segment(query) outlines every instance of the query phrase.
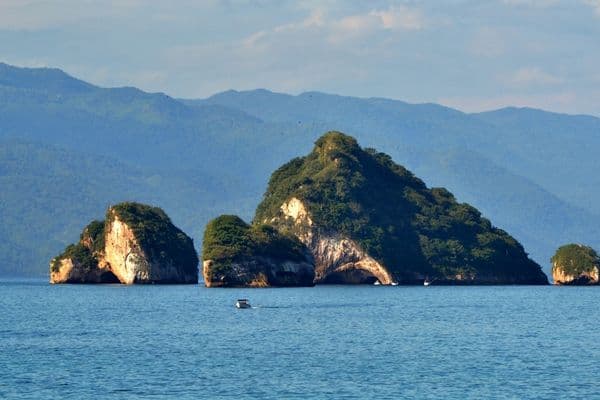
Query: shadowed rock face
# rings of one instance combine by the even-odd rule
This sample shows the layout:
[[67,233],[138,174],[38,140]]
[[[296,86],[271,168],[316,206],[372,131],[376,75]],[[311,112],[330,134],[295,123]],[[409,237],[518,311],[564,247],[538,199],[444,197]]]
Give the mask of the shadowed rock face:
[[51,261],[50,283],[113,283],[118,282],[126,284],[153,283],[198,283],[198,258],[191,239],[172,224],[164,212],[160,209],[136,203],[122,203],[108,209],[106,222],[95,221],[84,230],[79,243],[67,247],[64,253]]
[[218,271],[217,263],[220,261],[209,260],[203,261],[203,275],[206,287],[281,287],[304,286],[313,286],[314,272],[314,266],[308,261],[298,261],[282,260],[266,257],[251,257],[236,261],[230,261],[227,265],[227,269]]

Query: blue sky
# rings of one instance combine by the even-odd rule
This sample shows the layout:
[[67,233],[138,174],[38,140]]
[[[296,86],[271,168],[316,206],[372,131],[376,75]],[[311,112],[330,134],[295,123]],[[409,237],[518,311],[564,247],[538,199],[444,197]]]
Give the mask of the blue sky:
[[364,97],[385,97],[414,102],[437,102],[467,111],[480,111],[509,105],[528,106],[563,112],[600,115],[600,0],[449,0],[445,1],[259,0],[156,1],[128,0],[0,0],[0,60],[14,65],[59,67],[76,76],[103,86],[136,86],[148,91],[161,91],[175,97],[201,98],[223,90],[263,88],[291,93],[313,90]]

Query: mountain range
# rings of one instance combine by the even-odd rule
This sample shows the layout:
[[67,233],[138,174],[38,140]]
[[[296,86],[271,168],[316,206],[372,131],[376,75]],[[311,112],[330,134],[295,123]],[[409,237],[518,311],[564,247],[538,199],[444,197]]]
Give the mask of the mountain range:
[[548,271],[550,257],[558,246],[568,242],[579,242],[595,246],[600,244],[600,205],[594,201],[600,191],[600,176],[595,173],[596,153],[600,146],[600,119],[592,116],[560,114],[525,108],[506,108],[490,112],[470,114],[435,104],[413,104],[391,99],[346,97],[316,92],[291,95],[262,90],[223,92],[205,99],[176,99],[160,93],[147,93],[135,88],[102,88],[77,79],[56,68],[20,68],[0,63],[0,254],[0,275],[39,276],[47,275],[49,258],[76,239],[86,221],[102,216],[108,205],[123,201],[138,201],[163,207],[176,225],[195,238],[198,249],[206,221],[219,214],[238,214],[248,220],[260,200],[271,172],[286,160],[308,152],[323,131],[341,130],[357,138],[363,146],[379,148],[422,178],[428,186],[446,186],[459,201],[473,204],[487,217],[521,241],[530,255]]

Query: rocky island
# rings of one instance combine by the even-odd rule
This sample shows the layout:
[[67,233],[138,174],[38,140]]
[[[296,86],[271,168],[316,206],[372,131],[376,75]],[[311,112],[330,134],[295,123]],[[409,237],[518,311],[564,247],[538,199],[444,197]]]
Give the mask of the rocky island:
[[242,286],[255,287],[280,286],[314,286],[314,266],[310,252],[302,242],[292,235],[281,234],[272,227],[267,225],[249,225],[236,216],[224,215],[209,222],[206,229],[203,242],[203,276],[207,287],[238,287]]
[[595,250],[588,246],[577,244],[569,244],[560,247],[551,259],[554,284],[559,285],[598,285],[600,282],[599,277],[600,259]]
[[[457,202],[450,192],[442,188],[429,188],[408,170],[392,161],[390,157],[373,149],[362,149],[354,138],[338,132],[328,132],[317,141],[312,152],[306,156],[293,159],[273,173],[263,200],[257,209],[250,230],[270,226],[276,232],[289,238],[294,237],[308,249],[314,268],[314,283],[383,283],[422,284],[426,278],[440,284],[548,284],[547,278],[538,264],[529,259],[521,244],[501,229],[496,228],[472,206]],[[235,281],[236,286],[255,286],[254,279],[249,279],[246,267],[230,258],[219,264],[222,279]],[[207,257],[205,248],[204,274],[207,286],[215,286],[212,259]],[[222,242],[221,252],[237,254],[239,244]],[[271,251],[257,243],[252,253],[268,258]]]
[[78,242],[67,247],[62,254],[52,259],[50,266],[50,283],[120,283],[129,284],[174,283],[193,284],[198,282],[198,258],[192,239],[174,225],[164,211],[159,208],[132,202],[124,202],[108,208],[105,221],[92,221],[83,231]]

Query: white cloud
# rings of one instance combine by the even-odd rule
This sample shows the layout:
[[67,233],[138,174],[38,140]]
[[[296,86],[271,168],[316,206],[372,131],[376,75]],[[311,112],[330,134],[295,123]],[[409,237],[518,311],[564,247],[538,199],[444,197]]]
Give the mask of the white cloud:
[[347,16],[337,20],[330,21],[329,25],[330,29],[330,40],[334,43],[338,42],[343,39],[352,38],[368,35],[378,31],[400,31],[419,30],[424,28],[423,18],[421,14],[418,10],[401,6],[399,7],[391,7],[386,10],[372,10],[367,13]]
[[538,67],[526,67],[524,68],[520,68],[508,77],[507,82],[510,84],[518,86],[530,86],[535,85],[542,86],[559,84],[565,81],[559,77],[546,72]]
[[346,40],[350,40],[369,35],[375,32],[379,28],[381,21],[380,19],[370,14],[366,14],[362,15],[357,15],[347,16],[329,23],[327,35],[329,42],[333,44],[339,44]]
[[[558,5],[573,6],[575,2],[574,0],[501,0],[501,3],[511,6],[520,6],[536,8],[546,8]],[[597,16],[600,16],[600,0],[579,0],[579,3],[586,5],[592,8]]]
[[274,32],[280,32],[297,30],[309,28],[314,27],[322,27],[325,23],[324,19],[325,17],[325,13],[323,9],[318,8],[312,10],[309,16],[303,20],[296,22],[291,23],[278,26],[273,29]]
[[124,19],[130,21],[147,23],[151,20],[160,21],[164,23],[176,21],[198,13],[203,13],[215,8],[218,4],[217,0],[179,0],[173,3],[160,0],[0,0],[0,30],[23,31],[33,31],[56,28],[63,28],[73,25],[85,26],[91,21],[115,22],[115,20]]
[[401,6],[399,7],[391,7],[387,10],[383,11],[371,11],[371,14],[380,18],[383,26],[385,29],[400,30],[419,30],[424,28],[424,23],[423,18],[419,10]]
[[489,27],[483,27],[478,30],[471,41],[469,50],[474,55],[493,58],[494,57],[502,56],[505,52],[507,47],[505,34],[496,29]]
[[559,3],[559,0],[502,0],[502,3],[509,5],[516,6],[525,6],[541,8],[549,7]]
[[141,0],[103,0],[99,1],[85,0],[75,2],[71,0],[1,0],[0,5],[0,29],[7,30],[38,30],[63,26],[67,24],[83,22],[81,20],[124,16],[142,5]]
[[419,10],[402,6],[396,7],[392,6],[386,9],[373,9],[361,14],[348,15],[336,18],[328,18],[324,9],[320,8],[313,9],[308,17],[299,21],[278,26],[270,30],[257,32],[244,40],[249,43],[257,44],[256,38],[265,39],[270,36],[286,33],[307,34],[318,32],[332,44],[338,44],[350,39],[368,36],[380,32],[391,32],[419,30],[424,28],[423,16]]
[[587,4],[588,6],[592,7],[595,12],[596,16],[600,16],[600,0],[584,0],[584,4]]
[[323,8],[312,9],[305,18],[257,31],[238,40],[173,46],[164,53],[164,59],[168,61],[170,68],[216,77],[221,81],[212,80],[209,87],[207,82],[197,82],[197,93],[232,88],[242,89],[246,88],[267,87],[277,90],[297,92],[303,90],[321,88],[323,84],[344,79],[351,79],[355,82],[372,77],[367,72],[370,64],[375,63],[387,54],[386,39],[395,37],[401,32],[425,29],[420,11],[403,7],[391,7],[386,9],[368,10],[360,14],[352,13],[340,16],[332,16]]

